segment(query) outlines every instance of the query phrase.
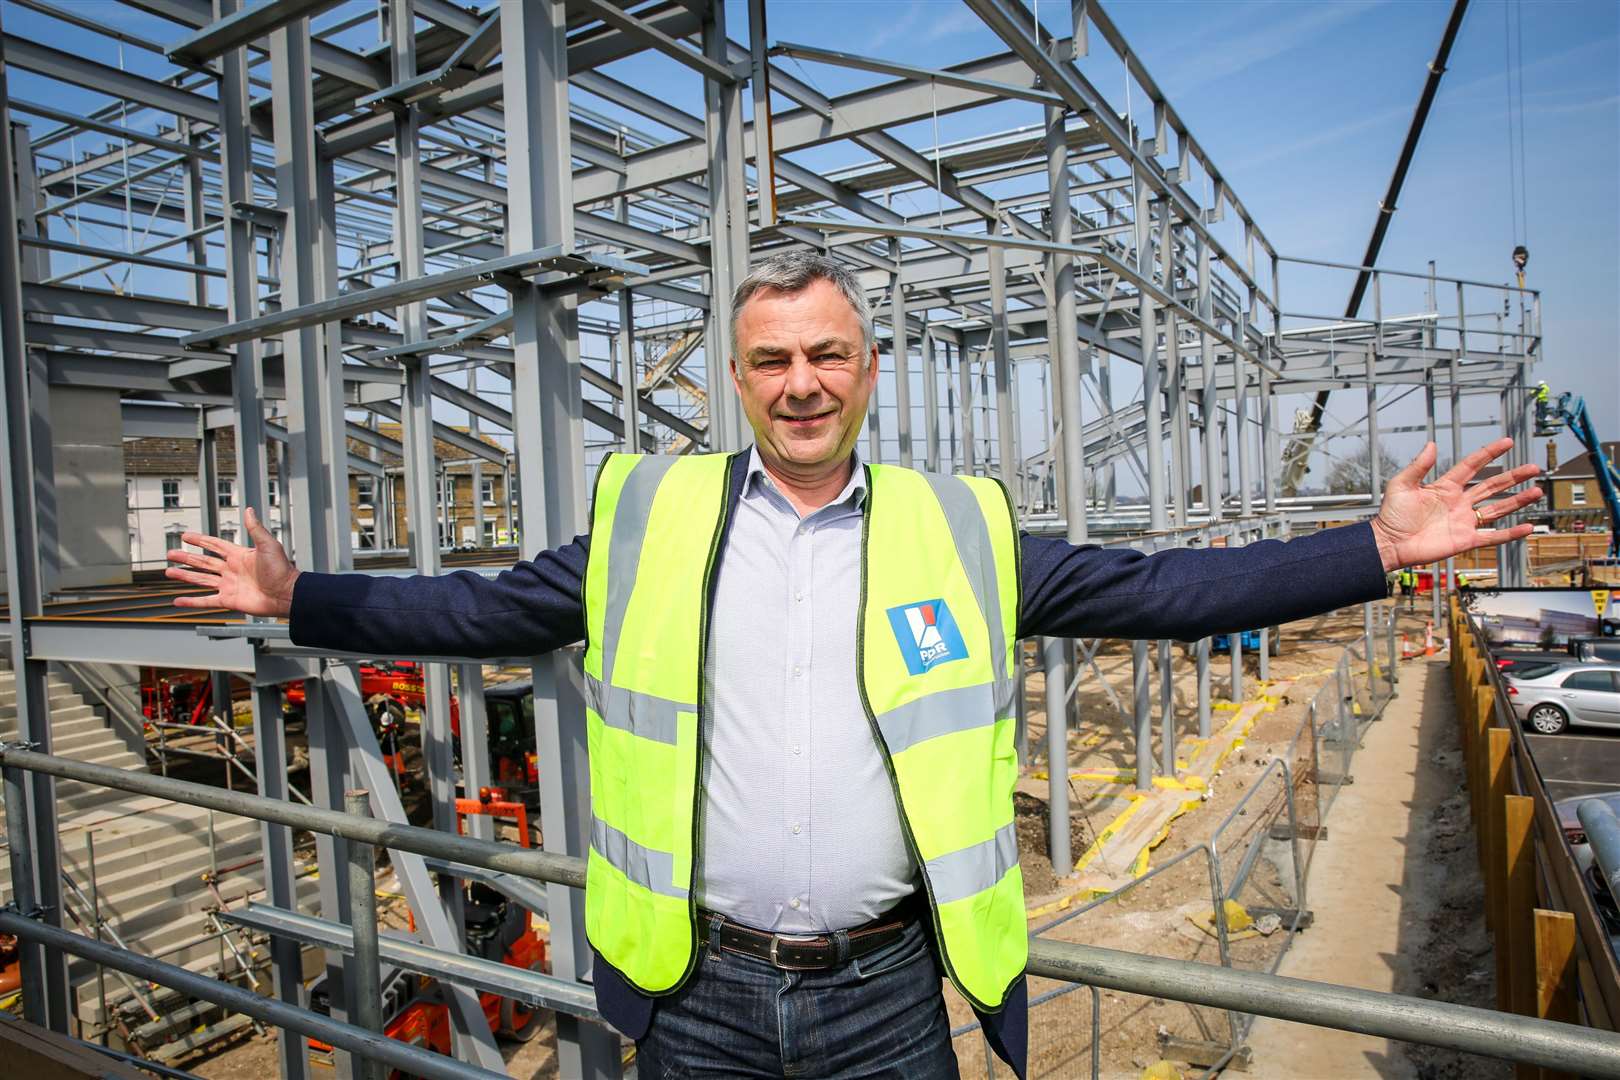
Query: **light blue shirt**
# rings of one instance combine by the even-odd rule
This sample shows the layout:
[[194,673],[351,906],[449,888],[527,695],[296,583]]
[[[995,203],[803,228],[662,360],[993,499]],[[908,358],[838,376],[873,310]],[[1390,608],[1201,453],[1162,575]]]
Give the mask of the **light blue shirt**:
[[718,576],[705,675],[710,718],[704,734],[703,827],[697,902],[745,925],[787,933],[810,933],[854,927],[875,917],[915,890],[916,867],[903,838],[892,785],[858,693],[856,674],[865,471],[857,457],[850,480],[834,501],[802,518],[766,472],[754,449]]

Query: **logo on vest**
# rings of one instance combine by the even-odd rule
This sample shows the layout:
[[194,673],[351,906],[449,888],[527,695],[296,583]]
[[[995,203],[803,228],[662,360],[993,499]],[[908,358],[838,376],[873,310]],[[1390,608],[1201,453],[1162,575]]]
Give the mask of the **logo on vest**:
[[967,658],[967,652],[959,629],[946,603],[941,598],[888,608],[887,613],[909,673],[914,676],[925,674],[940,664]]

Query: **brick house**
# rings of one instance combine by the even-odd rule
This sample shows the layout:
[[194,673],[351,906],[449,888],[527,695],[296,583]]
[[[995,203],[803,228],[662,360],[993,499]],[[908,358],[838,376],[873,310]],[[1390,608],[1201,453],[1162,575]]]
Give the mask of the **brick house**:
[[[1585,521],[1589,527],[1593,525],[1607,526],[1607,516],[1597,478],[1592,454],[1588,452],[1579,455],[1549,470],[1546,483],[1550,488],[1550,505],[1555,522],[1561,529],[1578,520]],[[1601,445],[1610,462],[1620,461],[1620,441],[1606,441]]]

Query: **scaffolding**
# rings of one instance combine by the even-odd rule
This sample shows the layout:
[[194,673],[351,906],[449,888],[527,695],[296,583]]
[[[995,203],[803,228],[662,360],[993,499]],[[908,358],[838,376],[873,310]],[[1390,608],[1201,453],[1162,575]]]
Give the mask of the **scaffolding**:
[[[867,460],[1002,478],[1031,532],[1143,549],[1248,542],[1373,514],[1381,487],[1380,410],[1421,391],[1429,438],[1447,421],[1454,460],[1470,424],[1517,437],[1510,466],[1527,461],[1530,367],[1541,357],[1540,293],[1526,288],[1280,255],[1098,2],[1037,15],[1017,0],[964,0],[1002,51],[936,70],[770,37],[765,0],[749,0],[743,28],[710,0],[540,0],[468,10],[442,0],[127,0],[130,32],[48,0],[10,0],[6,14],[49,31],[0,39],[0,218],[18,226],[0,249],[0,505],[19,739],[49,757],[47,665],[144,664],[236,674],[253,682],[253,765],[260,798],[290,807],[280,685],[304,683],[314,810],[340,811],[346,790],[365,787],[378,820],[406,821],[355,680],[356,659],[292,646],[283,625],[215,613],[139,620],[67,602],[74,508],[57,499],[52,394],[108,403],[122,433],[201,440],[205,531],[216,528],[214,441],[233,432],[238,506],[268,507],[274,456],[289,549],[304,570],[376,569],[352,538],[350,479],[383,476],[382,452],[402,459],[408,563],[421,574],[442,570],[435,441],[503,476],[525,553],[565,543],[584,528],[591,476],[606,451],[725,452],[749,440],[729,379],[731,293],[753,259],[799,247],[824,252],[854,267],[877,311],[883,359],[862,452]],[[505,660],[531,668],[547,857],[577,861],[589,840],[578,652]],[[1282,496],[1284,400],[1325,390],[1364,394],[1366,415],[1336,436],[1365,435],[1371,458],[1369,491],[1352,497]],[[27,812],[8,815],[14,874],[48,924],[62,911],[52,773],[33,769],[15,780]],[[422,743],[436,830],[456,831],[449,700],[453,672],[464,703],[482,693],[481,660],[415,656],[427,664]],[[458,952],[457,912],[435,885],[444,863],[389,845],[426,948]],[[577,880],[546,873],[553,974],[576,998],[590,966]],[[563,1075],[611,1075],[618,1038],[560,989],[554,995]],[[1136,785],[1175,770],[1173,729],[1154,761],[1147,673],[1150,648],[1168,671],[1170,643],[1134,643]],[[70,1001],[60,938],[26,935],[34,1017],[65,1031]],[[317,836],[321,920],[351,925],[347,833]],[[1041,642],[1052,716],[1068,713],[1096,642]],[[290,826],[261,819],[267,906],[295,911]],[[500,1062],[472,989],[450,984],[459,1058],[491,1070]],[[461,781],[470,792],[489,781],[481,709],[463,708]],[[302,1005],[298,940],[271,935],[274,1000]],[[1328,280],[1369,292],[1371,314],[1349,318],[1303,310]],[[341,1021],[352,955],[325,944],[333,1021]],[[1053,781],[1054,864],[1070,861],[1064,784]],[[1197,645],[1201,735],[1210,720],[1209,643]],[[301,1040],[282,1038],[282,1076],[307,1076]],[[1522,543],[1501,555],[1501,582],[1524,583]],[[1052,723],[1053,752],[1066,754],[1065,724]],[[824,94],[813,71],[851,89]]]

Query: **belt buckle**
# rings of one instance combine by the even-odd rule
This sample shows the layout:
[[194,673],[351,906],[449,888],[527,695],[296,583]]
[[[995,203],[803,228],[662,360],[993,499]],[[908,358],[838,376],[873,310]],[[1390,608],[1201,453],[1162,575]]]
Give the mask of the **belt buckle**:
[[769,952],[769,960],[774,967],[783,970],[814,970],[802,965],[786,965],[778,959],[778,946],[780,942],[785,941],[795,944],[811,944],[824,935],[815,934],[811,935],[794,935],[772,934]]

